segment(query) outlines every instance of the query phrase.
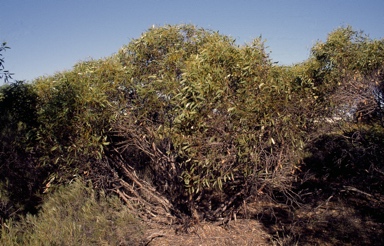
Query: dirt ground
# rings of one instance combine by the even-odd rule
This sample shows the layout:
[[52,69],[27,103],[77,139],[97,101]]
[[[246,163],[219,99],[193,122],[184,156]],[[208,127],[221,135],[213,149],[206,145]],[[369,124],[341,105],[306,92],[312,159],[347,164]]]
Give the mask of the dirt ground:
[[188,229],[188,233],[182,232],[178,232],[173,228],[163,228],[160,230],[156,229],[150,230],[151,234],[147,238],[149,243],[146,245],[181,245],[185,246],[210,245],[214,246],[233,245],[269,245],[270,235],[264,231],[262,224],[256,220],[248,219],[239,219],[239,220],[231,222],[225,226],[213,223],[203,222]]
[[210,222],[204,221],[190,227],[186,231],[180,230],[180,226],[167,226],[155,224],[150,225],[147,232],[145,245],[181,245],[185,246],[194,245],[218,245],[222,246],[237,245],[331,245],[384,245],[384,197],[365,194],[358,190],[349,187],[334,194],[313,194],[307,197],[308,202],[295,207],[268,201],[264,199],[255,199],[244,206],[238,214],[236,220],[232,220],[225,224],[221,222]]

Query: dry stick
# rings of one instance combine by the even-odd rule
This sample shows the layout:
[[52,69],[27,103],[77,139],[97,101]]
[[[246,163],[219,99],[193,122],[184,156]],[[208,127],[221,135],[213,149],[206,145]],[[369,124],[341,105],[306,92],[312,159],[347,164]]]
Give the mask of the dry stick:
[[[142,212],[140,217],[143,219],[143,218],[148,217],[148,215],[152,216],[152,218],[154,218],[158,216],[155,214],[147,208],[144,206],[145,207],[141,207],[140,210],[136,209],[132,207],[134,211],[140,211]],[[136,198],[128,196],[125,192],[121,192],[121,195],[126,198],[124,199],[134,200],[138,201],[139,204],[144,205]]]
[[[167,170],[167,165],[161,164],[163,165],[158,165],[159,169],[166,175],[167,173],[170,178],[176,174],[176,168],[173,160],[159,149],[154,142],[150,141],[151,138],[150,129],[146,129],[148,134],[134,132],[129,129],[127,129],[122,126],[122,130],[117,133],[121,136],[128,135],[131,139],[120,144],[125,145],[121,147],[115,152],[119,153],[122,149],[124,152],[126,146],[130,145],[134,146],[145,154],[152,159],[152,161],[159,163],[159,161],[166,163],[170,163],[171,167],[171,170]],[[131,170],[133,171],[134,169],[130,167],[124,167],[127,165],[120,165],[128,177]],[[169,202],[159,198],[159,196],[155,197],[166,207],[170,207],[171,206]],[[133,181],[142,188],[142,184],[144,181],[138,183],[137,179],[133,179]],[[155,193],[156,190],[148,185],[144,187],[148,189]],[[168,171],[172,171],[172,175],[170,172]],[[129,169],[127,173],[127,168]],[[142,137],[147,136],[149,137]]]
[[[274,169],[273,173],[276,173],[277,172],[279,167],[282,168],[281,161],[283,149],[281,149],[279,154],[278,161],[278,162],[275,168]],[[267,183],[263,183],[261,187],[257,190],[257,194],[263,194],[263,191]]]
[[[137,177],[134,177],[134,176],[131,171],[130,173],[125,166],[121,165],[121,166],[124,171],[124,172],[128,177],[129,178],[142,189],[149,194],[156,200],[169,212],[171,205],[169,201],[165,199],[160,197],[159,194],[156,194],[156,190],[152,187],[149,187],[145,186],[137,180]],[[129,185],[127,184],[122,184],[125,185],[128,189]],[[138,193],[136,192],[135,192],[136,194]],[[132,189],[131,187],[130,189]]]
[[164,237],[165,235],[165,234],[161,232],[158,232],[154,233],[148,237],[147,238],[147,243],[144,245],[147,246],[156,238],[160,237]]
[[149,202],[142,198],[141,197],[139,193],[130,186],[132,185],[130,185],[123,180],[120,180],[120,181],[123,186],[124,187],[131,193],[133,194],[135,198],[143,204],[147,206],[152,207],[152,203],[151,205]]
[[[150,141],[145,137],[141,137],[139,134],[131,132],[127,132],[132,138],[133,145],[135,146],[144,153],[151,158],[152,161],[157,162],[162,160],[166,162],[171,164],[171,169],[175,175],[176,170],[174,162],[165,154],[158,148],[156,147],[155,143]],[[160,165],[161,170],[166,174],[167,172],[170,176],[171,175],[164,165]],[[128,141],[123,142],[127,145]],[[127,148],[123,148],[124,151]],[[150,132],[149,128],[147,131]]]
[[[139,194],[131,188],[129,184],[124,184],[126,185],[122,185],[135,195],[135,197],[131,197],[126,194],[126,193],[119,191],[118,190],[118,194],[122,197],[124,201],[128,202],[129,201],[128,198],[131,200],[137,200],[140,204],[144,205],[144,208],[145,212],[153,217],[157,217],[157,215],[153,212],[151,211],[156,211],[155,207],[153,205],[141,198]],[[168,215],[168,213],[164,214],[167,215]],[[124,182],[126,181],[120,180]],[[146,209],[149,208],[151,209]],[[159,212],[158,214],[160,214]]]
[[[151,187],[149,184],[142,180],[139,181],[139,179],[136,175],[133,168],[127,164],[122,163],[122,158],[119,154],[118,156],[117,156],[119,160],[114,161],[122,170],[125,176],[133,182],[133,184],[136,184],[138,188],[147,194],[150,198],[146,199],[141,196],[135,189],[133,185],[129,185],[127,182],[122,179],[119,180],[120,184],[135,197],[128,196],[123,192],[118,193],[121,197],[125,196],[125,200],[127,203],[128,197],[131,201],[132,199],[137,201],[144,206],[144,210],[149,214],[155,218],[157,213],[159,216],[160,214],[166,217],[171,218],[173,217],[170,213],[172,206],[170,202],[166,199],[161,197],[161,195],[157,192],[155,188]],[[159,207],[152,204],[147,200],[154,199],[161,206]],[[160,213],[159,209],[160,207],[162,211]]]
[[116,192],[119,196],[126,204],[130,209],[134,210],[134,209],[130,202],[126,197],[126,195],[122,193],[119,189],[117,189],[113,192]]
[[243,190],[242,190],[233,196],[232,197],[226,205],[223,206],[225,207],[221,207],[215,210],[214,214],[216,217],[218,213],[221,212],[225,212],[228,207],[229,206],[233,203],[235,199],[243,193]]
[[372,169],[382,175],[384,175],[384,172],[378,169],[379,168],[376,168]]
[[351,186],[343,186],[346,190],[350,191],[354,191],[355,192],[360,193],[369,197],[373,197],[371,194],[367,193],[356,188]]

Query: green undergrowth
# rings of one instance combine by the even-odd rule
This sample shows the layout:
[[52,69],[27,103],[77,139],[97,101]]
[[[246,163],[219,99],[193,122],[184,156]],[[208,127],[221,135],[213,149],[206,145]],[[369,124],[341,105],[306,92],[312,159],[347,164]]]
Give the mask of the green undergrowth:
[[42,206],[40,212],[36,215],[27,214],[25,217],[21,217],[19,221],[14,220],[10,220],[3,224],[1,228],[1,236],[0,240],[2,245],[136,245],[140,243],[144,229],[140,222],[119,199],[113,196],[108,196],[103,193],[98,193],[88,184],[80,180],[78,180],[69,185],[61,187],[55,192],[49,196]]

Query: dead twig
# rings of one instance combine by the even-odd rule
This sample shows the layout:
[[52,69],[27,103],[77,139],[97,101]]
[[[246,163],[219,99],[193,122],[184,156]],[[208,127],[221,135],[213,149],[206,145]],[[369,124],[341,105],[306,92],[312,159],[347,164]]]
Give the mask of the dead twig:
[[[364,195],[368,197],[372,197],[374,196],[370,194],[360,190],[354,187],[350,186],[343,186],[346,191],[351,191],[359,193]],[[343,189],[342,191],[344,191]]]
[[157,232],[155,233],[154,233],[147,237],[147,243],[145,243],[145,246],[147,246],[156,238],[163,237],[166,235],[162,232]]

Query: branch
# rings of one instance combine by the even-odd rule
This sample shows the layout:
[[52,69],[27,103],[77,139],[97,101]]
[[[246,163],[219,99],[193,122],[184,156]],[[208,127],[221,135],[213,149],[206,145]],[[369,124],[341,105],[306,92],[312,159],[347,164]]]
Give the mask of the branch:
[[351,186],[343,186],[345,190],[349,191],[353,191],[364,195],[369,197],[373,197],[371,194],[367,193],[356,188]]

